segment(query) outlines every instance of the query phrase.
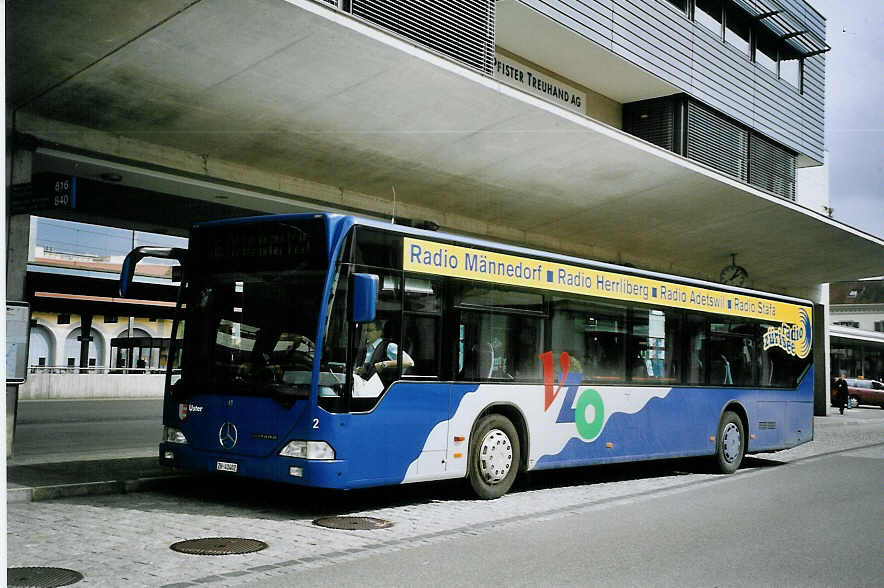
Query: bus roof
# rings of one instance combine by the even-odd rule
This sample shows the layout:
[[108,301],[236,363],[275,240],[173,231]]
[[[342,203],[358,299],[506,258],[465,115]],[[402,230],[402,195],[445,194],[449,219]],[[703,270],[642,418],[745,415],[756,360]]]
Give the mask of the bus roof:
[[203,222],[197,224],[194,228],[234,224],[245,224],[291,220],[298,220],[321,217],[326,219],[327,226],[334,227],[336,231],[329,231],[330,237],[333,232],[343,234],[353,226],[366,226],[401,234],[457,244],[467,245],[514,254],[545,259],[650,278],[672,281],[688,285],[708,287],[723,291],[760,296],[805,305],[814,306],[810,300],[757,290],[733,286],[692,278],[588,259],[468,236],[417,228],[355,215],[347,215],[336,213],[293,213],[291,214],[271,214]]

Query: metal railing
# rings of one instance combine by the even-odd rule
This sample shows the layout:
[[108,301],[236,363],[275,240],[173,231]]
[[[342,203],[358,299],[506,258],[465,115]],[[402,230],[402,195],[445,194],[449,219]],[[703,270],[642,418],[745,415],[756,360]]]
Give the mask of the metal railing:
[[404,2],[393,0],[317,0],[326,4],[449,57],[491,76],[494,71],[495,23],[495,0],[436,0],[432,2]]
[[[28,374],[131,374],[166,374],[166,367],[136,367],[132,368],[126,367],[94,366],[84,367],[63,365],[65,366],[29,366],[28,370]],[[180,374],[180,368],[173,369],[173,374]]]

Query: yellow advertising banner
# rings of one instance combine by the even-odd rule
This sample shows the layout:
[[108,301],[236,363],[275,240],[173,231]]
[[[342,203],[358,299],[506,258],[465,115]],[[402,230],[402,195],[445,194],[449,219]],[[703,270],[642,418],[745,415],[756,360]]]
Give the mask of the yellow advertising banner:
[[794,355],[805,357],[810,347],[811,312],[807,306],[668,281],[570,265],[553,261],[523,257],[406,237],[404,241],[403,262],[405,270],[435,275],[449,276],[500,284],[582,295],[764,320],[784,324],[765,335],[765,345],[782,347]]

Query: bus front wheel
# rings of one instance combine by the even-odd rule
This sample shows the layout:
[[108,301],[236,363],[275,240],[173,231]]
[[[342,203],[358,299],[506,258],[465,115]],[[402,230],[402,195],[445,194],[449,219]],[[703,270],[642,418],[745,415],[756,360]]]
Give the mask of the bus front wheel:
[[500,414],[491,414],[482,418],[477,424],[470,445],[469,480],[474,491],[481,499],[495,499],[505,494],[511,487],[518,472],[520,461],[520,451],[518,435],[510,420]]
[[739,467],[744,456],[744,427],[742,421],[736,413],[728,411],[723,415],[720,423],[716,440],[716,461],[718,469],[721,473],[728,474],[734,473]]

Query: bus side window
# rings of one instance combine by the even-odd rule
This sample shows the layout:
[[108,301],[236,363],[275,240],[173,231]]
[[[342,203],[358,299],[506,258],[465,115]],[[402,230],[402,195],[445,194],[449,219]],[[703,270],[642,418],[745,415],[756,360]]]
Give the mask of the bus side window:
[[755,356],[755,347],[753,338],[755,330],[754,326],[737,320],[725,318],[715,318],[710,323],[710,385],[737,386],[752,386],[757,385],[757,380]]
[[432,316],[424,316],[406,313],[405,318],[405,333],[403,346],[406,353],[413,359],[414,365],[404,371],[405,375],[418,376],[438,376],[440,359],[438,342],[439,338],[439,318]]
[[460,334],[457,379],[465,381],[482,381],[494,379],[513,379],[509,372],[506,331],[505,325],[506,315],[500,315],[479,311],[461,311],[458,326]]
[[550,306],[552,329],[552,349],[557,359],[564,350],[570,357],[569,373],[581,373],[584,382],[596,382],[614,384],[624,381],[626,368],[625,340],[626,334],[626,307],[578,298],[554,297]]
[[544,321],[540,317],[515,315],[508,317],[508,333],[510,341],[509,352],[512,356],[512,363],[515,379],[521,381],[543,381],[542,366],[538,356],[543,352],[544,338]]
[[413,365],[403,373],[412,376],[438,376],[441,363],[440,333],[442,301],[442,286],[440,281],[414,277],[405,277],[405,300],[403,342],[404,351],[413,359]]
[[634,382],[663,383],[671,384],[678,382],[681,377],[678,367],[681,350],[681,312],[668,309],[637,309],[633,310],[630,328],[630,343],[633,355],[630,378]]
[[456,309],[458,334],[456,355],[457,361],[455,373],[458,380],[527,381],[542,382],[542,365],[539,357],[544,351],[544,334],[546,313],[544,307],[544,299],[542,293],[469,282],[461,282],[453,297]]
[[463,336],[459,342],[457,380],[467,380],[542,381],[542,365],[539,357],[543,352],[544,328],[543,318],[536,316],[465,310],[460,313],[459,329]]
[[706,384],[708,339],[707,330],[707,320],[705,316],[699,314],[689,313],[687,323],[687,358],[686,383],[704,385]]

